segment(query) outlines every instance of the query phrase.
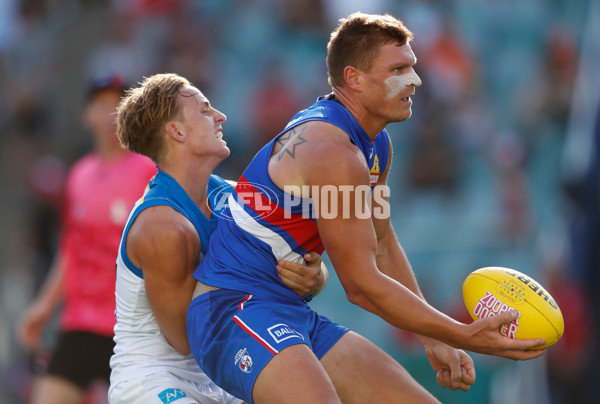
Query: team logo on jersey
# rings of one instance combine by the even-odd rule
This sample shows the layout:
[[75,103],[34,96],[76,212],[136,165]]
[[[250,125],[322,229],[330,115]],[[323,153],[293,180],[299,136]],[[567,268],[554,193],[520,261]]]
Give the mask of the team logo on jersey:
[[245,348],[241,348],[235,356],[235,364],[239,369],[245,373],[251,373],[253,364],[252,359]]
[[164,404],[168,404],[174,401],[184,397],[187,397],[187,395],[183,390],[179,389],[172,388],[168,388],[158,393],[159,400],[160,399]]
[[269,333],[276,343],[279,343],[287,339],[292,338],[299,338],[304,340],[304,336],[297,331],[291,328],[286,324],[276,324],[276,325],[269,327],[268,330]]
[[380,171],[379,162],[377,154],[376,154],[374,158],[374,162],[372,167],[370,171],[370,185],[373,186],[377,185],[378,179],[379,181]]

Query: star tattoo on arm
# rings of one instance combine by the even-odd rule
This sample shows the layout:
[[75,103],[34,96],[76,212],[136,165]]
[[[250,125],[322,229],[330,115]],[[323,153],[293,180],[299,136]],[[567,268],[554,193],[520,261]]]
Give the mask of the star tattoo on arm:
[[296,147],[308,141],[301,136],[304,131],[307,127],[302,127],[297,132],[294,128],[286,134],[277,139],[277,143],[281,145],[281,149],[277,153],[277,161],[280,161],[286,153],[290,155],[295,160],[295,151]]

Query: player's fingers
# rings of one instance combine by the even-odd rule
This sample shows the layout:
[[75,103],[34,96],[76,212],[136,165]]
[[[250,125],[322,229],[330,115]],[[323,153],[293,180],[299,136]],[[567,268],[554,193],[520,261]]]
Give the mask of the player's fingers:
[[521,343],[525,345],[525,349],[531,350],[531,348],[535,348],[543,345],[547,342],[544,339],[540,338],[536,338],[534,339],[527,339],[519,340]]
[[312,251],[305,254],[304,257],[305,260],[309,266],[320,266],[322,261],[322,259],[321,255],[313,251]]
[[280,273],[284,272],[288,273],[288,276],[294,276],[295,273],[298,276],[303,276],[306,271],[307,271],[305,265],[290,261],[284,260],[279,260],[276,265],[278,270]]
[[289,267],[277,264],[276,267],[279,275],[282,280],[282,281],[287,282],[285,281],[292,282],[297,282],[300,280],[301,276],[302,275],[297,272],[293,270],[295,269],[290,269]]
[[[521,317],[521,313],[515,310],[510,310],[488,318],[490,327],[495,330],[500,328],[502,325],[510,323]],[[519,349],[526,350],[546,344],[544,340],[540,338],[536,339],[520,340],[509,340],[511,341],[510,345],[511,349]]]
[[471,386],[471,384],[468,384],[464,382],[461,382],[460,387],[459,385],[458,389],[454,389],[454,390],[458,390],[465,391],[465,392],[469,390]]
[[540,338],[536,338],[538,339],[517,340],[513,340],[518,343],[519,349],[527,350],[531,350],[533,348],[539,347],[545,344],[545,340]]
[[476,374],[475,369],[474,367],[468,368],[464,367],[461,367],[462,377],[462,382],[468,384],[468,385],[472,385],[475,383],[476,379]]
[[458,386],[453,386],[451,379],[451,372],[445,369],[437,371],[436,377],[439,385],[444,388],[448,388],[454,391],[459,389],[463,391],[468,391],[473,383],[465,381],[461,381]]
[[475,381],[474,372],[470,373],[466,368],[462,367],[461,368],[462,377],[459,389],[463,391],[468,391]]
[[461,364],[462,380],[468,384],[474,384],[476,379],[476,375],[475,366],[471,356],[462,350],[460,350],[459,353],[461,360]]
[[458,389],[461,384],[462,378],[461,363],[458,354],[455,354],[448,362],[450,372],[451,386],[454,389]]
[[436,376],[439,386],[444,388],[449,387],[451,387],[450,374],[451,373],[444,369],[441,369],[437,371]]
[[292,263],[293,266],[288,265],[285,267],[276,264],[276,266],[280,279],[297,293],[304,296],[312,291],[317,281],[317,276],[315,272],[313,272],[314,267],[308,267],[300,264]]
[[279,276],[283,283],[292,289],[296,293],[303,296],[310,292],[310,287],[306,285],[306,284],[302,282],[303,278],[291,272],[279,267],[277,267],[279,274]]
[[528,350],[524,351],[520,350],[515,350],[509,351],[503,356],[510,359],[517,360],[528,360],[536,358],[541,356],[545,354],[546,350],[544,348],[539,350]]
[[541,338],[527,339],[512,339],[506,336],[500,335],[499,342],[501,345],[499,346],[507,351],[529,351],[533,349],[545,345],[545,340]]
[[455,385],[452,379],[451,373],[448,369],[444,369],[437,372],[437,380],[439,385],[444,388],[448,388],[453,391],[460,389],[464,391],[468,390],[470,386],[465,383],[461,382]]
[[511,322],[517,320],[520,316],[520,312],[513,310],[509,310],[495,316],[489,317],[490,325],[491,328],[496,329],[500,328],[503,325]]

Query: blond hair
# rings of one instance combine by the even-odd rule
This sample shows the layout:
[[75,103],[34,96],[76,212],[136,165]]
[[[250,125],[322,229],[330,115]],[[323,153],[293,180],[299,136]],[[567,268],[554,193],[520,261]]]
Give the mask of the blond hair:
[[140,154],[147,156],[157,163],[161,160],[163,152],[164,138],[162,132],[163,126],[170,120],[178,116],[181,108],[177,102],[177,97],[182,87],[191,85],[188,80],[176,74],[168,73],[158,74],[143,79],[139,87],[129,89],[117,108],[117,135],[123,147]]

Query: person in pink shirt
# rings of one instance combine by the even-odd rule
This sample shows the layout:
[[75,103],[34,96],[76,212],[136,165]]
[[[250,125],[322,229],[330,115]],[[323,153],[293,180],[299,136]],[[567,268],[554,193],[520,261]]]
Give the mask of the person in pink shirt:
[[64,403],[80,403],[95,380],[109,381],[110,373],[109,361],[114,348],[115,302],[115,260],[122,230],[130,210],[152,177],[157,171],[155,164],[147,157],[129,152],[121,147],[116,134],[115,111],[127,87],[120,75],[110,74],[96,77],[91,83],[83,116],[83,122],[93,135],[94,150],[76,162],[70,170],[66,184],[61,241],[55,260],[39,293],[22,317],[17,331],[23,345],[35,353],[39,350],[45,329],[60,303],[59,332],[47,370],[34,384],[31,402],[35,404]]

